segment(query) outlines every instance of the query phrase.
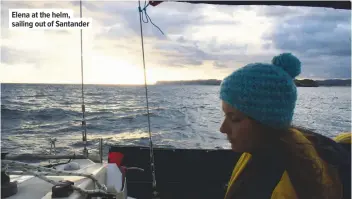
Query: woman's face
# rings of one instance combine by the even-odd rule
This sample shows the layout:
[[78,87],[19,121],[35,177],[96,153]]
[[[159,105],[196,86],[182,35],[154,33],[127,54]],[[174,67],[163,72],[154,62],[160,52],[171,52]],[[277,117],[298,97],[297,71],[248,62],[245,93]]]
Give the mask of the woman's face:
[[228,139],[231,144],[232,150],[236,152],[252,152],[260,143],[259,128],[257,124],[252,120],[242,113],[237,110],[233,107],[226,103],[227,102],[222,101],[222,108],[225,115],[225,118],[220,128],[220,132],[226,134]]

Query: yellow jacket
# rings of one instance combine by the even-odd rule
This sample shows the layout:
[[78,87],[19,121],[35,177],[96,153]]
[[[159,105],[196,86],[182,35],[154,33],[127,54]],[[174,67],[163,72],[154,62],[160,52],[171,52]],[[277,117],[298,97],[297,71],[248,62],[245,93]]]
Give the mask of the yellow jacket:
[[351,144],[351,133],[341,133],[341,134],[335,137],[334,140],[339,143],[346,144]]
[[[298,199],[298,197],[294,188],[290,180],[290,178],[286,170],[284,172],[279,182],[276,186],[272,193],[271,198],[272,199]],[[252,157],[251,154],[247,153],[243,153],[241,157],[239,159],[235,166],[230,179],[225,197],[225,199],[231,187],[238,178],[238,177],[246,166],[246,165]],[[300,142],[301,143],[311,143],[301,132],[295,129],[292,129],[294,133],[294,135]],[[317,151],[315,149],[312,145],[307,145],[307,152],[306,150],[307,155],[313,158],[314,157],[318,157]],[[336,183],[336,181],[332,180],[337,178],[332,178],[326,173],[328,172],[323,172],[323,177],[324,183]],[[328,163],[326,163],[322,160],[320,163],[322,162],[321,167],[326,167]],[[255,191],[255,187],[253,187],[253,191]],[[339,197],[340,198],[343,196]]]

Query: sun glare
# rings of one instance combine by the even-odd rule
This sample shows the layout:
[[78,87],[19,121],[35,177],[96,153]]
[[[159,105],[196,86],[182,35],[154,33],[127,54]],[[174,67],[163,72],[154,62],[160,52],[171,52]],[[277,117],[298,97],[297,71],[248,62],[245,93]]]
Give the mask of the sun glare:
[[[91,57],[90,67],[87,70],[87,80],[90,83],[113,84],[127,84],[129,85],[144,84],[144,71],[142,66],[136,66],[126,61],[115,58],[109,56],[101,55],[95,55]],[[147,69],[147,84],[153,84],[157,81],[153,77],[153,75],[148,72],[151,71]]]

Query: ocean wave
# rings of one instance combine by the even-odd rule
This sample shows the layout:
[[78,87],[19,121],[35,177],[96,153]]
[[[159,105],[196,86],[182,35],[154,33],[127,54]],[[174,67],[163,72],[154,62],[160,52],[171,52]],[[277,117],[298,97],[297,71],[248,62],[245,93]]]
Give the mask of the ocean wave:
[[64,119],[70,116],[76,117],[80,117],[81,116],[81,112],[73,111],[74,110],[69,110],[58,108],[48,108],[44,109],[34,110],[29,113],[33,118],[34,119],[49,120],[57,120]]
[[46,97],[55,96],[51,94],[36,94],[34,95],[21,95],[16,97],[19,98],[24,99],[29,98],[37,98]]
[[109,95],[109,93],[105,92],[101,93],[103,92],[87,92],[83,94],[86,96],[98,96]]
[[[144,118],[146,118],[148,115],[148,113],[138,113],[136,114],[126,115],[118,117],[115,119],[128,120],[136,120],[143,117]],[[160,117],[161,115],[155,112],[150,112],[149,115],[151,117]]]
[[41,105],[41,102],[28,100],[24,101],[20,100],[8,99],[2,99],[1,101],[2,105],[11,106],[36,106]]
[[11,119],[16,118],[23,118],[21,117],[23,112],[23,111],[11,108],[7,108],[5,105],[1,105],[1,119],[5,119],[7,118]]
[[[82,147],[82,129],[81,122],[82,118],[80,85],[7,85],[2,84],[1,113],[2,149],[8,149],[14,152],[40,152],[41,148],[49,148],[48,142],[38,138],[58,137],[57,147],[61,150],[76,150]],[[215,135],[218,131],[223,116],[220,112],[221,108],[217,96],[217,87],[201,87],[183,86],[167,87],[159,86],[151,88],[149,103],[151,129],[155,146],[164,146],[172,148],[214,148],[226,146],[227,141],[222,139],[220,135]],[[104,148],[109,146],[118,144],[132,146],[149,146],[148,122],[144,91],[144,87],[94,86],[88,85],[85,89],[85,95],[88,144],[90,149],[96,149],[99,137],[104,137]],[[332,94],[323,88],[306,89],[300,90],[300,95],[296,109],[295,124],[311,128],[324,135],[333,136],[341,132],[350,130],[350,115],[351,107],[350,88],[337,88]]]
[[2,119],[10,119],[15,118],[20,119],[24,119],[28,120],[28,119],[44,121],[53,120],[59,120],[64,119],[68,117],[78,117],[82,114],[81,113],[76,111],[59,108],[50,108],[34,109],[26,110],[13,108],[9,108],[2,104],[1,109],[1,115]]

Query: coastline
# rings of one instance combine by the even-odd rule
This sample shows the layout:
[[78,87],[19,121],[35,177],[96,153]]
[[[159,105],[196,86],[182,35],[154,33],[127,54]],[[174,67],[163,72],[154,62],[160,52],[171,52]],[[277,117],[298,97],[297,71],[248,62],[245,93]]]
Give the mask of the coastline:
[[[343,86],[344,87],[351,87],[351,79],[336,79],[320,80],[304,79],[300,80],[294,79],[295,83],[297,87],[339,87]],[[219,85],[221,84],[221,80],[213,79],[209,79],[205,80],[191,80],[171,81],[159,81],[154,85],[215,85]]]

